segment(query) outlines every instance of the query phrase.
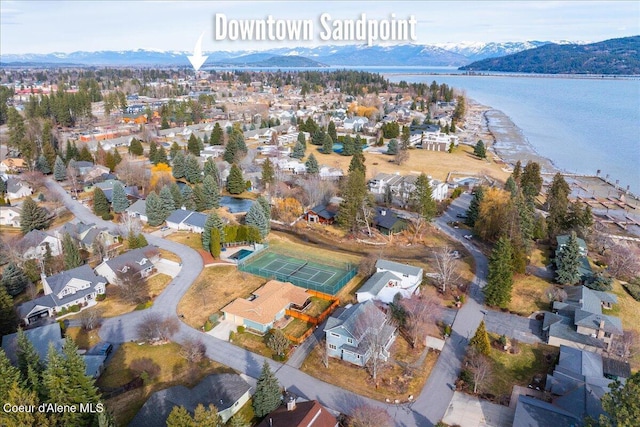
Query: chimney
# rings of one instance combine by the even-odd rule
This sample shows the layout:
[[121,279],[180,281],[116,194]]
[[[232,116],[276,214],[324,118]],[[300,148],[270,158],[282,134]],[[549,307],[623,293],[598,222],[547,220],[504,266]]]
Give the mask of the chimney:
[[604,338],[605,331],[604,330],[605,323],[604,319],[600,318],[598,318],[599,322],[599,328],[597,334],[597,338],[600,339]]
[[287,411],[291,411],[295,410],[296,406],[296,396],[293,394],[289,392],[288,391],[285,395],[285,401],[287,409]]
[[381,213],[381,216],[386,216],[386,210],[384,209],[382,209],[380,213]]

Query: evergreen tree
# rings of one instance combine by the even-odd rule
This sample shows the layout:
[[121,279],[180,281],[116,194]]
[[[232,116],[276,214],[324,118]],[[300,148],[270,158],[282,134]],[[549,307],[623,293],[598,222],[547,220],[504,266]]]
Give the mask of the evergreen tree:
[[540,165],[536,162],[529,162],[525,167],[522,173],[520,180],[520,186],[522,190],[524,195],[527,197],[535,198],[539,194],[541,190],[543,181],[541,176],[540,169]]
[[142,147],[141,141],[136,138],[133,138],[129,146],[128,151],[131,154],[138,156],[142,155],[144,152],[143,145]]
[[229,138],[229,141],[227,142],[223,156],[223,158],[227,163],[232,164],[235,162],[238,155],[238,149],[236,141],[234,138]]
[[160,128],[163,130],[171,128],[170,127],[170,125],[166,117],[162,117],[161,126]]
[[235,128],[230,137],[231,138],[235,139],[237,148],[241,155],[242,157],[246,154],[248,150],[242,131],[236,129]]
[[214,258],[219,258],[221,251],[221,240],[220,231],[216,228],[212,228],[211,231],[209,251]]
[[[3,179],[0,178],[0,196],[3,198],[7,190],[6,183]],[[1,200],[0,202],[1,204]]]
[[354,140],[348,135],[347,134],[344,138],[343,143],[343,150],[341,154],[347,156],[351,156],[353,155],[355,151],[355,147]]
[[314,145],[318,146],[322,146],[325,140],[326,133],[325,133],[323,129],[319,128],[321,129],[318,129],[312,133],[311,142]]
[[36,170],[37,170],[46,175],[50,174],[52,171],[47,159],[44,154],[40,154],[36,162]]
[[148,224],[153,227],[161,225],[166,219],[163,208],[162,203],[159,197],[155,191],[151,191],[148,195],[146,199],[146,215],[148,219]]
[[16,349],[17,367],[26,386],[37,393],[41,397],[45,395],[45,391],[42,382],[42,374],[44,370],[44,365],[37,351],[22,329],[18,329],[16,344]]
[[391,155],[393,155],[397,154],[398,150],[398,143],[396,139],[391,139],[388,144],[386,154]]
[[196,157],[199,157],[200,153],[200,149],[197,137],[196,137],[195,133],[192,133],[189,138],[188,141],[187,145],[187,149],[189,153]]
[[184,178],[186,173],[186,157],[182,151],[178,151],[174,157],[172,154],[172,173],[174,178],[179,179]]
[[410,130],[408,126],[404,126],[402,129],[401,140],[401,147],[399,147],[403,150],[405,150],[409,149],[410,139]]
[[580,282],[581,278],[580,269],[581,259],[580,248],[578,242],[576,232],[571,232],[569,239],[566,245],[560,249],[556,262],[557,269],[556,274],[557,275],[556,279],[558,283],[565,285],[574,285]]
[[327,134],[325,134],[324,137],[322,145],[322,152],[325,154],[331,154],[333,151],[333,146],[334,142],[331,137]]
[[158,164],[157,157],[158,148],[156,143],[152,141],[149,145],[149,151],[148,155],[150,163],[156,165]]
[[56,152],[51,143],[43,143],[43,154],[47,160],[47,164],[48,164],[50,170],[53,171],[53,169],[57,155]]
[[218,235],[221,242],[224,241],[225,231],[225,225],[224,223],[216,212],[213,212],[208,215],[205,223],[203,232],[201,237],[203,249],[210,250],[211,246],[211,233],[213,229],[218,230]]
[[484,187],[479,186],[474,189],[474,196],[471,201],[468,209],[466,213],[467,218],[465,220],[465,224],[471,227],[474,227],[479,215],[479,206],[482,201],[484,197]]
[[299,132],[297,138],[297,142],[300,143],[306,150],[306,138],[303,132]]
[[570,193],[570,188],[560,173],[556,173],[549,188],[547,195],[547,206],[549,214],[547,218],[547,224],[549,237],[553,238],[558,234],[567,228],[568,219],[567,214],[569,203],[568,197]]
[[231,168],[230,173],[227,179],[227,191],[231,194],[240,194],[245,191],[246,187],[246,183],[244,180],[241,169],[235,164],[232,164]]
[[115,213],[121,213],[125,211],[129,206],[129,202],[126,195],[124,188],[122,184],[118,182],[116,182],[113,187],[112,194],[112,208]]
[[[9,402],[9,393],[13,385],[21,382],[20,371],[12,365],[4,350],[0,349],[0,401],[5,402]],[[0,422],[3,421],[0,415]],[[4,291],[0,290],[0,294]]]
[[359,225],[358,219],[362,212],[363,206],[366,202],[368,192],[365,177],[361,171],[356,170],[349,173],[347,179],[343,192],[343,202],[341,203],[337,218],[337,222],[343,227],[354,233],[358,229]]
[[73,142],[67,141],[65,153],[65,163],[67,164],[72,160],[78,160],[79,154],[79,152],[75,143]]
[[[43,373],[42,378],[50,399],[55,399],[56,403],[63,405],[71,405],[76,406],[89,403],[95,404],[99,403],[99,396],[94,379],[85,375],[86,367],[83,357],[78,354],[78,348],[70,337],[66,337],[61,353],[57,352],[51,343],[50,345],[47,360],[47,367]],[[70,426],[75,425],[91,425],[97,418],[97,414],[88,412],[79,412],[66,411],[60,415],[60,425]]]
[[186,209],[191,210],[195,210],[196,208],[193,192],[190,186],[185,186],[182,190],[183,201],[183,205]]
[[114,148],[112,151],[113,159],[113,168],[111,168],[111,170],[115,170],[115,167],[121,163],[122,159],[121,155],[120,155],[119,151]]
[[[206,132],[204,132],[203,135],[202,143],[202,147],[207,146],[205,145],[209,145],[209,138]],[[202,149],[204,148],[200,148]]]
[[331,137],[332,141],[338,141],[337,133],[335,123],[331,120],[330,119],[327,130],[327,134]]
[[356,136],[354,139],[354,153],[362,153],[364,144],[360,135],[356,135]]
[[432,196],[432,189],[428,177],[423,172],[417,179],[415,184],[416,188],[412,195],[412,203],[417,212],[427,221],[431,221],[437,212],[437,206],[435,201]]
[[[13,303],[13,299],[7,291],[7,287],[3,283],[0,287],[0,335],[3,336],[15,332],[17,326],[19,322]],[[0,381],[2,381],[1,377]]]
[[210,145],[222,145],[224,141],[224,132],[219,123],[217,122],[216,122],[212,131],[210,138]]
[[363,153],[361,152],[356,151],[352,157],[348,170],[349,174],[350,173],[354,171],[359,171],[363,173],[363,174],[367,174],[366,173],[365,159]]
[[393,196],[392,192],[391,187],[390,185],[386,185],[385,188],[385,192],[383,198],[383,203],[388,206],[392,205],[393,201]]
[[260,206],[261,207],[266,218],[269,220],[271,219],[271,206],[269,202],[265,197],[261,195],[256,200],[256,201]]
[[318,174],[319,172],[319,166],[318,162],[313,153],[310,155],[305,163],[306,171],[309,174]]
[[263,164],[262,171],[262,182],[264,186],[272,185],[275,181],[275,172],[271,161],[268,157]]
[[175,159],[176,155],[180,152],[182,152],[182,150],[175,140],[173,142],[169,150],[169,155],[170,155],[172,160]]
[[251,225],[257,227],[259,230],[262,238],[266,237],[269,231],[269,222],[265,214],[263,209],[259,203],[254,203],[246,214],[245,221],[247,225]]
[[167,156],[166,149],[162,146],[161,145],[155,156],[155,160],[154,164],[158,164],[163,163],[168,165],[169,163]]
[[221,182],[220,174],[219,170],[214,160],[210,157],[205,161],[203,171],[205,177],[208,176],[212,176],[216,182],[219,187]]
[[169,186],[170,190],[176,209],[180,209],[183,205],[183,197],[182,193],[178,184],[174,182]]
[[148,243],[145,237],[142,233],[134,234],[131,231],[127,237],[127,241],[128,249],[133,250],[133,249],[142,248],[148,246]]
[[491,347],[490,341],[485,325],[484,320],[482,320],[479,325],[474,335],[470,341],[469,345],[481,354],[489,355]]
[[82,265],[83,261],[76,243],[68,233],[65,233],[63,237],[62,244],[62,248],[64,256],[64,264],[65,270],[69,270],[77,267]]
[[32,230],[36,229],[40,230],[48,227],[51,221],[50,215],[48,213],[45,208],[41,207],[30,197],[26,197],[22,205],[21,216],[21,221],[20,225],[22,233],[25,234]]
[[604,411],[600,416],[598,425],[601,427],[630,427],[637,426],[640,419],[640,399],[637,398],[640,396],[640,372],[636,372],[623,384],[619,379],[609,385],[610,391],[602,397],[602,407]]
[[188,411],[182,406],[174,406],[172,410],[167,418],[166,423],[167,427],[197,427]]
[[520,184],[520,180],[522,173],[522,167],[521,162],[522,161],[518,160],[515,165],[511,176],[515,181],[518,184]]
[[0,284],[5,288],[7,293],[11,296],[17,296],[24,290],[29,282],[28,278],[20,266],[13,262],[10,262],[3,271],[2,277]]
[[261,374],[257,381],[255,394],[253,396],[253,406],[255,414],[258,418],[262,418],[278,407],[281,402],[281,390],[277,379],[271,370],[267,361],[265,359]]
[[494,248],[489,259],[488,274],[487,284],[484,289],[485,301],[487,305],[495,306],[506,308],[511,299],[511,293],[513,282],[512,248],[509,239],[504,236],[499,239]]
[[159,196],[161,209],[162,221],[166,220],[175,209],[179,209],[181,206],[176,206],[175,201],[171,192],[169,186],[165,186],[159,191]]
[[513,176],[510,176],[507,180],[505,184],[505,190],[509,191],[511,195],[512,198],[515,198],[518,193],[518,187],[515,180],[514,180]]
[[482,140],[478,140],[474,148],[474,154],[478,157],[483,159],[486,158],[486,149],[483,141]]
[[202,182],[202,172],[197,158],[189,153],[185,160],[185,177],[187,181],[193,184],[200,183]]
[[62,181],[66,179],[66,167],[64,161],[58,156],[57,156],[55,161],[54,168],[54,177],[56,181]]
[[110,209],[110,205],[108,200],[103,190],[99,187],[95,187],[93,194],[93,210],[96,215],[101,217],[109,213]]
[[203,185],[203,190],[207,209],[216,209],[220,207],[220,190],[216,181],[211,175],[207,175],[204,180]]
[[198,184],[193,187],[193,200],[195,204],[195,211],[201,212],[207,209],[207,203],[204,192],[202,184]]

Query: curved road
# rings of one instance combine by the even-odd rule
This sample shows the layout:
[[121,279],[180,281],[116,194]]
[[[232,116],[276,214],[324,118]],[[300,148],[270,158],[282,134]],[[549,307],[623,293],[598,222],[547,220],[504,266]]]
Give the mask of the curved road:
[[[206,345],[208,357],[256,379],[260,374],[262,365],[266,359],[276,374],[282,386],[304,398],[318,400],[327,407],[347,413],[356,406],[363,403],[384,408],[394,419],[397,426],[414,426],[421,427],[434,425],[443,418],[453,395],[452,385],[458,376],[468,340],[473,334],[483,316],[481,291],[487,276],[487,259],[478,249],[463,238],[461,232],[450,227],[446,223],[457,209],[461,213],[465,208],[461,204],[469,201],[463,196],[455,201],[447,213],[436,221],[437,227],[444,233],[463,244],[474,258],[476,266],[476,278],[471,287],[469,301],[459,310],[452,327],[452,335],[448,340],[425,386],[417,399],[411,404],[387,404],[366,398],[321,381],[291,366],[278,363],[198,331],[181,322],[179,331],[172,339],[182,344],[189,339],[199,339]],[[166,316],[177,316],[176,308],[180,300],[203,269],[202,259],[196,251],[186,246],[154,236],[145,234],[149,243],[163,249],[179,254],[182,259],[182,267],[179,273],[156,300],[150,309],[128,313],[117,317],[105,319],[99,333],[104,340],[116,343],[136,341],[136,327],[148,313],[159,313]],[[86,223],[93,223],[112,230],[119,229],[116,224],[102,220],[81,204],[71,198],[58,183],[48,178],[46,185],[78,219]]]

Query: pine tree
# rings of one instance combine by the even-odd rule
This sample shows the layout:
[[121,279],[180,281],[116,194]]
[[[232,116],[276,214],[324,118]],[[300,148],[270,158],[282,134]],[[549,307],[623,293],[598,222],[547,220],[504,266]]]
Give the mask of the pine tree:
[[197,427],[188,411],[182,406],[174,406],[168,417],[167,416],[166,425],[168,427]]
[[186,169],[186,157],[182,151],[178,151],[174,157],[172,154],[172,172],[175,179],[180,179],[185,177]]
[[470,341],[469,345],[481,354],[489,355],[491,347],[490,341],[485,325],[484,320],[482,320],[479,325],[474,335]]
[[568,222],[568,213],[570,188],[560,173],[557,173],[554,177],[547,193],[547,204],[549,215],[547,218],[547,224],[549,237],[553,238],[558,234],[567,228]]
[[65,153],[65,163],[67,164],[72,160],[77,160],[79,156],[79,152],[75,143],[73,142],[67,141]]
[[196,137],[195,133],[192,133],[189,138],[188,140],[187,147],[188,152],[192,154],[193,156],[198,157],[199,157],[200,153],[200,149],[197,137]]
[[343,193],[343,201],[340,205],[340,209],[337,218],[337,222],[343,227],[354,233],[359,228],[358,219],[366,201],[368,192],[364,173],[357,170],[349,173],[347,179]]
[[366,175],[366,171],[365,160],[363,153],[357,151],[353,155],[349,165],[348,172],[350,173],[354,171],[359,171],[364,174]]
[[66,167],[64,161],[58,156],[56,156],[56,158],[54,166],[54,177],[56,181],[62,181],[66,179]]
[[227,191],[231,194],[240,194],[246,190],[246,184],[241,170],[236,164],[232,164],[231,168],[230,173],[227,179]]
[[220,207],[220,190],[218,186],[217,182],[211,175],[207,175],[204,179],[203,185],[203,189],[206,205],[206,209],[216,209]]
[[44,396],[45,392],[42,383],[42,374],[44,370],[44,365],[37,351],[22,329],[18,329],[16,344],[17,367],[26,386],[30,389],[37,392],[39,396]]
[[263,185],[267,186],[273,184],[275,181],[275,172],[273,166],[273,165],[268,157],[263,164],[262,171],[262,181]]
[[215,227],[211,229],[210,243],[209,247],[209,251],[214,258],[219,258],[221,250],[221,240],[220,231]]
[[474,154],[478,157],[482,159],[486,158],[486,149],[483,141],[479,139],[474,148]]
[[542,186],[543,181],[541,176],[540,169],[540,165],[536,162],[529,162],[524,168],[522,175],[520,179],[520,186],[525,196],[534,198],[540,193]]
[[325,133],[323,129],[318,129],[312,133],[311,142],[313,145],[322,146],[325,140],[326,133]]
[[190,186],[185,186],[182,190],[183,201],[183,205],[186,209],[191,210],[195,210],[196,208],[193,192]]
[[205,131],[203,134],[203,138],[201,142],[202,142],[202,147],[209,145],[209,137]]
[[150,163],[156,165],[158,164],[157,160],[157,156],[158,148],[156,143],[152,141],[149,145],[149,151],[148,156]]
[[112,194],[112,208],[115,213],[121,213],[125,211],[129,206],[129,202],[126,195],[124,188],[122,184],[118,182],[116,182],[113,187]]
[[298,159],[302,159],[305,155],[305,153],[306,149],[304,145],[298,141],[295,143],[291,157]]
[[556,274],[556,281],[561,284],[566,285],[574,285],[580,282],[581,276],[579,268],[580,266],[581,260],[580,248],[578,242],[576,232],[571,232],[569,239],[566,245],[560,249],[556,262],[557,269]]
[[170,189],[172,197],[173,197],[174,205],[176,209],[180,209],[183,205],[183,197],[182,193],[178,184],[174,182],[170,185]]
[[151,191],[146,199],[146,215],[148,219],[148,224],[153,227],[161,225],[166,219],[164,215],[164,211],[159,196],[154,192],[156,191]]
[[235,138],[229,138],[229,139],[225,147],[225,150],[223,154],[223,158],[227,163],[232,164],[235,162],[238,155],[238,147]]
[[41,207],[30,197],[26,197],[22,205],[20,226],[22,234],[26,234],[30,231],[36,229],[40,230],[48,227],[51,221],[51,219],[45,208]]
[[252,225],[256,227],[260,230],[260,234],[262,238],[266,237],[269,231],[269,222],[264,213],[263,209],[259,203],[254,203],[246,214],[245,221],[247,225]]
[[398,143],[396,139],[391,139],[388,144],[386,154],[390,155],[394,155],[397,154],[399,147],[398,148]]
[[435,201],[432,196],[432,189],[426,174],[422,173],[417,179],[415,184],[416,188],[412,195],[412,203],[419,214],[427,221],[431,221],[437,212],[437,206]]
[[504,236],[499,239],[494,248],[489,259],[488,274],[487,284],[484,289],[485,299],[486,304],[492,306],[497,306],[502,308],[506,308],[511,299],[511,292],[513,284],[512,246],[508,238]]
[[46,157],[45,158],[44,154],[40,154],[36,162],[36,169],[42,173],[46,175],[50,174],[52,171],[50,167]]
[[159,164],[163,163],[168,165],[169,163],[166,151],[164,147],[160,146],[155,156],[155,160],[154,164]]
[[53,169],[57,155],[51,143],[44,143],[43,141],[43,148],[42,152],[46,159],[50,170],[53,171]]
[[[55,399],[57,404],[78,406],[80,403],[85,404],[89,403],[96,404],[100,401],[94,379],[89,377],[85,374],[86,366],[83,358],[78,353],[78,348],[70,337],[66,337],[61,353],[57,352],[51,343],[47,357],[47,367],[41,376],[50,399]],[[97,419],[97,414],[89,412],[79,412],[66,411],[60,415],[60,425],[90,425]]]
[[505,184],[505,190],[509,191],[511,195],[512,198],[515,198],[518,193],[518,188],[516,182],[513,177],[514,176],[510,176],[507,180]]
[[202,245],[205,250],[209,250],[211,246],[211,233],[212,229],[218,230],[220,240],[224,242],[225,228],[224,223],[216,212],[211,212],[207,217],[201,239],[202,239]]
[[297,138],[297,142],[300,143],[306,150],[306,138],[303,132],[299,132]]
[[223,142],[224,136],[224,132],[219,123],[216,122],[212,131],[210,139],[210,145],[222,145],[224,141]]
[[277,379],[271,370],[267,361],[265,359],[261,374],[257,381],[255,394],[253,396],[253,406],[255,414],[258,418],[262,418],[278,407],[281,402],[281,390]]
[[[19,322],[13,303],[13,299],[7,291],[7,287],[3,283],[0,287],[0,335],[3,336],[15,332],[17,326]],[[2,381],[1,377],[0,381]]]
[[0,350],[0,401],[4,402],[8,402],[9,392],[13,385],[18,383],[21,381],[20,372],[17,368],[13,366],[3,350]]
[[207,204],[202,184],[198,184],[193,187],[193,201],[195,205],[195,211],[201,212],[207,209]]
[[104,215],[108,214],[110,210],[110,206],[105,194],[103,190],[99,187],[95,187],[93,194],[93,210],[96,215],[101,217]]
[[145,237],[142,233],[135,234],[131,232],[130,232],[127,238],[127,241],[128,249],[132,250],[133,249],[142,248],[148,246],[148,243]]
[[22,268],[13,262],[10,262],[3,271],[2,277],[0,284],[5,288],[7,293],[11,296],[17,296],[23,291],[29,282],[29,280]]
[[264,215],[267,220],[270,220],[271,216],[271,206],[269,202],[265,197],[261,195],[255,201],[259,204],[263,211]]
[[142,146],[141,141],[136,138],[133,138],[129,146],[128,151],[131,154],[138,156],[142,155],[144,151]]
[[332,141],[338,141],[336,128],[335,123],[331,120],[330,119],[327,130],[327,134],[331,137]]
[[465,220],[465,224],[471,227],[474,227],[479,215],[479,206],[482,201],[484,197],[484,187],[479,186],[474,189],[474,196],[471,201],[468,209],[466,213],[467,218]]
[[333,151],[333,146],[334,142],[331,137],[327,134],[325,134],[323,139],[322,146],[322,153],[327,154],[331,154]]
[[214,160],[210,157],[204,162],[203,173],[205,177],[208,176],[212,176],[216,182],[219,187],[221,182],[220,176],[220,173],[218,168]]
[[355,144],[353,139],[348,135],[347,134],[344,138],[343,143],[343,149],[341,154],[345,156],[352,156],[355,152]]
[[114,148],[112,151],[113,159],[113,163],[114,165],[112,169],[111,167],[111,170],[115,170],[115,167],[121,163],[122,159],[121,155],[120,155],[119,151]]
[[179,209],[180,207],[175,205],[175,201],[171,192],[169,186],[165,186],[159,191],[159,196],[161,209],[162,221],[166,220],[175,209]]
[[69,234],[70,233],[65,233],[63,237],[62,244],[62,248],[64,256],[64,264],[65,270],[69,270],[77,267],[83,264],[82,258],[80,254],[78,246]]
[[360,136],[361,135],[356,135],[356,136],[354,139],[354,153],[362,153],[363,149],[363,147],[365,144]]
[[520,184],[521,174],[522,176],[522,167],[521,162],[522,161],[518,160],[515,165],[513,170],[512,175],[511,175],[517,184]]
[[405,150],[409,149],[410,139],[410,130],[408,126],[403,126],[402,130],[401,139],[401,150]]
[[318,174],[319,172],[319,165],[313,153],[310,155],[305,163],[306,171],[309,174]]
[[185,160],[185,177],[189,183],[195,184],[202,182],[202,172],[197,158],[189,153]]

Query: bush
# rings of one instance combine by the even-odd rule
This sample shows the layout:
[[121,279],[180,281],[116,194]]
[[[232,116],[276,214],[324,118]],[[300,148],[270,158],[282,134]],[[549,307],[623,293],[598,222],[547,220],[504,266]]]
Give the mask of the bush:
[[451,332],[452,332],[451,326],[447,324],[444,328],[444,334],[447,336],[451,336]]
[[101,294],[97,295],[95,299],[97,300],[95,301],[104,301],[106,298],[106,294]]
[[640,301],[640,278],[635,278],[635,279],[628,283],[623,283],[623,286],[628,293],[637,301]]
[[63,336],[64,336],[67,327],[65,322],[63,320],[59,320],[57,321],[60,326],[61,332]]
[[464,385],[468,388],[466,389],[473,390],[474,388],[474,377],[472,372],[466,369],[461,372],[460,376],[460,380],[464,382]]
[[206,332],[210,331],[213,327],[213,325],[212,323],[208,318],[204,325],[204,331]]
[[500,336],[499,341],[500,345],[503,347],[507,345],[507,339],[505,335],[504,334]]
[[458,198],[463,192],[463,191],[462,187],[458,187],[456,188],[455,188],[451,195],[451,198],[452,200]]
[[598,291],[612,291],[612,286],[613,280],[609,277],[605,276],[600,273],[598,273],[589,277],[585,282],[585,286],[591,289]]
[[102,219],[108,221],[112,220],[113,219],[113,215],[110,213],[106,213],[102,215]]
[[58,310],[57,315],[60,316],[67,314],[69,311],[65,308],[64,307],[59,311]]
[[71,306],[69,309],[70,312],[76,313],[80,311],[81,310],[81,306],[78,304]]
[[138,304],[135,309],[136,310],[143,310],[149,308],[153,305],[153,301],[149,300],[149,301],[142,303]]
[[459,300],[461,304],[464,304],[466,299],[465,295],[463,294],[459,296]]
[[246,327],[242,325],[237,327],[237,333],[239,334],[243,334],[245,332],[246,328]]

